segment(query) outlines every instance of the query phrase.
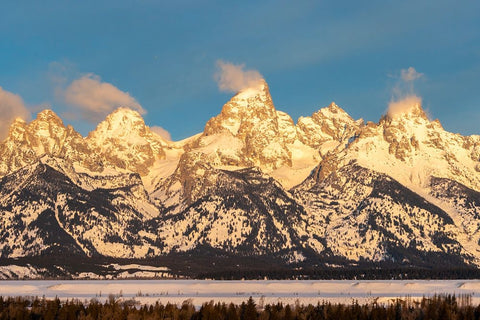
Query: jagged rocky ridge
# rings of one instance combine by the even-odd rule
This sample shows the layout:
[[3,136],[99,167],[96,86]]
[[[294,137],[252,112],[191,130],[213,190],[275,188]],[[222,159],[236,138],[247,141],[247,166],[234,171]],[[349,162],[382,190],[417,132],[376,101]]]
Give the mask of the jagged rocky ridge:
[[480,136],[465,137],[445,131],[438,120],[430,121],[419,105],[413,105],[402,114],[383,116],[377,124],[355,120],[334,103],[308,117],[302,117],[295,124],[289,115],[275,109],[267,84],[262,81],[257,86],[240,92],[224,105],[220,114],[207,122],[203,133],[179,142],[166,141],[151,131],[137,112],[122,107],[110,115],[87,137],[83,137],[50,110],[41,111],[31,123],[18,120],[13,123],[8,136],[0,145],[0,253],[2,259],[67,254],[89,259],[96,257],[125,258],[155,258],[184,253],[200,255],[208,248],[220,255],[272,258],[292,267],[311,264],[322,265],[390,262],[401,265],[426,266],[441,262],[454,266],[480,266]]

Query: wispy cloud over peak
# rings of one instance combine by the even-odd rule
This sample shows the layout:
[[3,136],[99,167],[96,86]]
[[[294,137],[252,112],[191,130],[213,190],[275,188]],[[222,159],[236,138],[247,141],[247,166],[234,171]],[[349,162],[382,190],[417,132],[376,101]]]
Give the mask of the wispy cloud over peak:
[[[100,121],[108,114],[120,107],[127,107],[137,111],[141,114],[145,114],[146,112],[134,97],[131,96],[128,92],[124,92],[108,82],[102,82],[100,77],[94,74],[89,73],[73,81],[67,88],[63,90],[61,94],[68,105],[78,108],[81,113],[81,117],[94,123]],[[75,114],[76,112],[71,111],[70,114]]]
[[409,69],[402,69],[401,72],[401,79],[406,82],[411,82],[420,78],[424,76],[424,74],[416,71],[415,68],[411,67],[407,68]]
[[245,64],[236,65],[232,63],[221,60],[217,60],[217,71],[214,76],[215,80],[217,81],[218,87],[221,91],[230,92],[236,93],[245,89],[256,87],[263,79],[262,75],[256,70],[245,70]]
[[388,106],[387,115],[390,117],[395,117],[401,114],[408,112],[415,107],[421,107],[422,102],[422,98],[415,93],[414,86],[414,82],[420,78],[424,77],[424,74],[419,72],[413,67],[410,67],[406,69],[401,69],[399,77],[397,82],[393,89],[392,98]]
[[31,116],[23,101],[23,99],[18,95],[3,89],[4,88],[0,87],[0,140],[6,137],[8,133],[10,125],[15,119],[19,118],[25,120],[29,120]]

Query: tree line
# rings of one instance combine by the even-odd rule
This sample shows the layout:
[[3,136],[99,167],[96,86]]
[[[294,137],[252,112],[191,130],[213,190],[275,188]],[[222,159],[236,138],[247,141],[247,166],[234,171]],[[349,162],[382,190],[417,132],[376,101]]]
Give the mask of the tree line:
[[421,279],[476,279],[480,278],[480,269],[474,268],[435,268],[437,269],[421,268],[387,267],[369,267],[347,268],[349,267],[335,268],[326,268],[278,269],[272,268],[269,270],[258,269],[242,270],[225,270],[199,273],[195,278],[200,279],[232,280],[247,279],[255,279],[260,280],[264,279],[279,280],[321,280],[325,279],[350,280],[403,280],[412,279],[416,280]]
[[357,319],[362,320],[389,319],[393,320],[404,319],[434,320],[439,319],[480,319],[480,305],[473,305],[470,296],[463,296],[458,298],[453,295],[425,297],[418,301],[410,299],[397,299],[388,304],[381,304],[376,301],[364,304],[360,304],[354,301],[349,304],[333,304],[329,302],[320,302],[316,305],[303,305],[298,302],[293,305],[279,303],[275,304],[259,305],[251,298],[239,305],[209,302],[196,309],[188,299],[180,306],[169,304],[138,305],[134,300],[120,300],[113,296],[103,303],[94,299],[87,303],[76,300],[61,301],[57,299],[10,297],[5,298],[0,296],[0,320],[7,319],[34,319],[57,320],[82,319],[149,320],[161,319],[182,320],[190,319],[215,320],[250,320],[285,319],[289,320],[302,319]]

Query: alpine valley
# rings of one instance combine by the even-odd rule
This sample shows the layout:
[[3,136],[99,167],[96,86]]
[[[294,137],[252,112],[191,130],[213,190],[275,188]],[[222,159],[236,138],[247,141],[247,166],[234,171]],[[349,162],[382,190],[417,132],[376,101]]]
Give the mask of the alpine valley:
[[477,270],[480,265],[480,136],[464,136],[445,131],[438,120],[431,121],[416,101],[400,112],[386,114],[376,123],[353,119],[335,103],[295,122],[289,115],[275,109],[267,84],[262,80],[256,85],[240,92],[224,105],[220,113],[208,121],[203,132],[182,141],[168,141],[151,131],[138,113],[127,108],[117,109],[84,138],[50,110],[44,110],[30,123],[18,119],[11,125],[8,136],[0,145],[0,278],[95,277],[244,277],[317,274],[320,270],[336,273],[348,270],[429,270],[437,268]]

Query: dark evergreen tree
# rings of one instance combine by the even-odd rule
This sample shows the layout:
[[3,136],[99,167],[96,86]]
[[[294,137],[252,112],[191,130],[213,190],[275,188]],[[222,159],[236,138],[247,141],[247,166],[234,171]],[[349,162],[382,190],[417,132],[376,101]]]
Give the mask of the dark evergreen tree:
[[241,311],[241,320],[254,320],[258,319],[258,313],[257,315],[256,305],[252,297],[250,297],[247,302],[246,304],[242,302]]

